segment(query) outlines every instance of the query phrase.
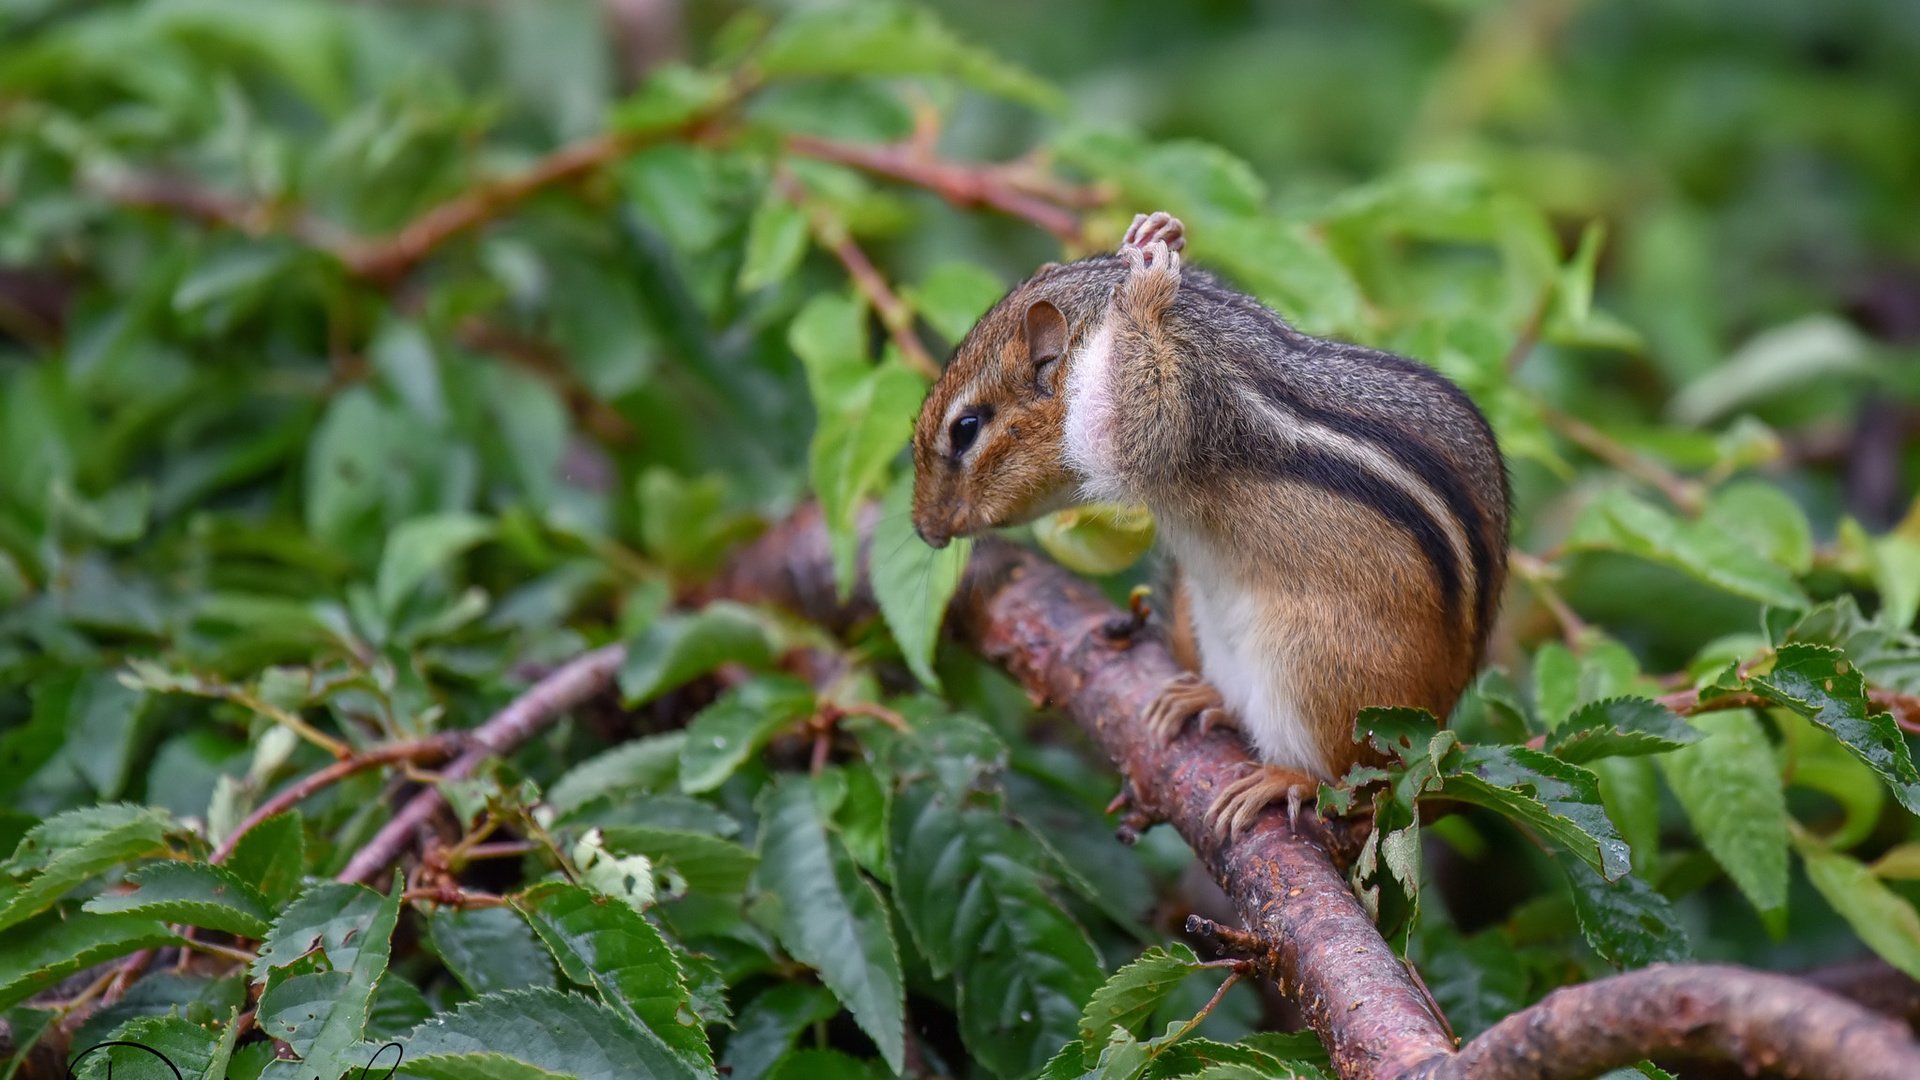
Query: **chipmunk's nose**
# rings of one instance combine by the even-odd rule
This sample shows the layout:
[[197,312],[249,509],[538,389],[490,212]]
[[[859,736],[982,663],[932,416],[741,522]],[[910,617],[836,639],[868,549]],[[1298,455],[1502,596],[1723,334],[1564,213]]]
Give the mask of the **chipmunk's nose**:
[[946,534],[938,531],[930,532],[917,521],[914,525],[914,532],[930,547],[936,549],[944,548],[950,542],[950,537]]

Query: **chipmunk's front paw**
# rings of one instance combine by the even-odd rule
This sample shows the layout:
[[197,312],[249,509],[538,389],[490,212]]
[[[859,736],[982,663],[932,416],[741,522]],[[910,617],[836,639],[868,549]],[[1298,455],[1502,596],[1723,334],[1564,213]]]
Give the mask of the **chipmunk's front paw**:
[[1150,733],[1161,742],[1170,742],[1179,734],[1187,718],[1198,714],[1203,735],[1217,726],[1237,727],[1225,709],[1223,700],[1214,688],[1192,673],[1184,673],[1168,681],[1147,708],[1143,717]]
[[1151,214],[1137,214],[1124,237],[1121,249],[1123,253],[1132,248],[1146,249],[1156,241],[1163,244],[1168,254],[1177,255],[1184,250],[1185,243],[1184,224],[1164,211],[1158,211]]
[[1284,802],[1288,809],[1289,824],[1297,828],[1302,805],[1317,795],[1318,781],[1304,772],[1263,763],[1223,788],[1208,809],[1205,820],[1208,828],[1219,838],[1233,840],[1268,807]]

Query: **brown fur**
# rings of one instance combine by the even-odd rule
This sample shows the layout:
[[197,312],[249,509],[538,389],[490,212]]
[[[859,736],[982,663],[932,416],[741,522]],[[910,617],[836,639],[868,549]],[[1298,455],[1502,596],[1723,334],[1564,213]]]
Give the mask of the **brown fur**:
[[[1064,463],[1065,370],[1104,317],[1114,320],[1109,376],[1122,403],[1108,437],[1128,490],[1139,494],[1161,519],[1163,531],[1203,545],[1224,572],[1258,598],[1262,640],[1283,641],[1298,708],[1336,776],[1364,755],[1351,737],[1355,713],[1367,705],[1409,705],[1446,717],[1478,665],[1505,574],[1507,493],[1504,469],[1486,424],[1463,395],[1435,375],[1392,356],[1301,335],[1259,304],[1195,269],[1160,266],[1133,273],[1123,259],[1108,256],[1046,269],[1014,289],[970,333],[924,406],[915,435],[915,524],[930,542],[1024,520],[1075,500],[1079,480]],[[1470,559],[1448,546],[1459,570],[1460,594],[1451,605],[1441,586],[1433,550],[1365,498],[1288,475],[1289,449],[1256,403],[1270,400],[1372,450],[1383,447],[1446,503],[1444,525],[1475,545]],[[1068,325],[1067,356],[1035,380],[1026,314],[1040,300],[1056,307]],[[957,459],[945,450],[945,424],[956,401],[994,409],[972,451]],[[1199,669],[1186,581],[1176,578],[1168,613],[1176,659]]]

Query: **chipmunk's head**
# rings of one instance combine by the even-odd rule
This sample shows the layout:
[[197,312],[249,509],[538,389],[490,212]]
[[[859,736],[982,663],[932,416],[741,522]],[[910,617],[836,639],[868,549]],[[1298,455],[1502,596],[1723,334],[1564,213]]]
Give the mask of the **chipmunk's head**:
[[952,538],[1025,521],[1074,502],[1079,482],[1065,462],[1064,438],[1066,370],[1073,352],[1101,311],[1117,274],[1109,258],[1043,268],[997,303],[968,333],[922,406],[913,440],[915,476],[913,520],[916,531],[933,547],[942,547]]

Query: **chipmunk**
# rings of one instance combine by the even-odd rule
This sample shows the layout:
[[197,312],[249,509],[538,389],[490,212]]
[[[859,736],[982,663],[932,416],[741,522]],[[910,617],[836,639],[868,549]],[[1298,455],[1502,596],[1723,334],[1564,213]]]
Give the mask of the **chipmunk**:
[[1220,791],[1207,816],[1216,833],[1233,837],[1264,808],[1285,798],[1296,815],[1302,798],[1371,754],[1352,732],[1362,706],[1418,706],[1444,719],[1479,665],[1505,578],[1510,494],[1505,465],[1487,421],[1460,388],[1422,364],[1380,351],[1306,336],[1256,300],[1181,262],[1186,236],[1180,220],[1157,213],[1137,216],[1117,253],[1043,267],[996,304],[967,335],[923,405],[914,436],[914,528],[932,545],[1085,501],[1143,502],[1153,513],[1175,567],[1172,650],[1189,672],[1169,682],[1144,713],[1151,732],[1170,741],[1196,715],[1202,732],[1226,723],[1243,732],[1263,765]]

